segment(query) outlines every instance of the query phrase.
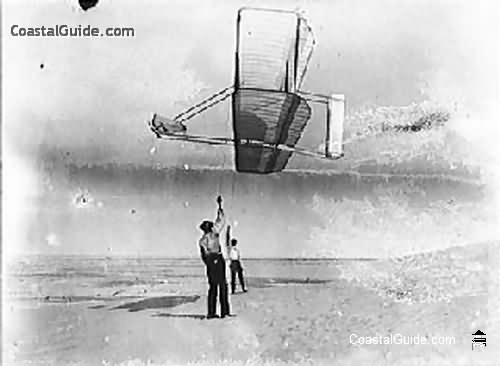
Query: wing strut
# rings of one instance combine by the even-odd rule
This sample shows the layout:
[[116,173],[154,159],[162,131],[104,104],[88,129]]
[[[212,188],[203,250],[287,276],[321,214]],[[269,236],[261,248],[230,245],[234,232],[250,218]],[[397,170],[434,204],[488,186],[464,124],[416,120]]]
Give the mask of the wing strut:
[[206,110],[210,108],[223,101],[232,95],[234,89],[233,86],[225,88],[218,92],[210,96],[201,102],[191,107],[175,116],[173,120],[181,123],[186,121],[192,118]]
[[[298,147],[293,147],[283,144],[278,145],[262,142],[264,141],[249,139],[240,139],[239,143],[249,148],[266,148],[278,150],[287,151],[305,156],[327,160],[336,160],[344,156],[341,154],[330,154],[330,156],[326,156],[325,154],[312,151]],[[224,137],[209,137],[197,135],[178,134],[180,135],[162,135],[157,137],[161,139],[195,143],[201,143],[211,145],[231,145],[235,144],[236,140],[232,138]]]

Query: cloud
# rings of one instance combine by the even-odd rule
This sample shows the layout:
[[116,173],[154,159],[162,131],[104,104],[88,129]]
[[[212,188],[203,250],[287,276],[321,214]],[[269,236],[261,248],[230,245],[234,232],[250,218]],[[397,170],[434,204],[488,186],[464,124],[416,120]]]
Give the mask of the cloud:
[[447,247],[461,244],[494,240],[499,237],[497,206],[488,196],[477,200],[465,200],[455,196],[438,199],[433,199],[429,189],[421,185],[415,180],[409,180],[396,185],[380,184],[372,186],[373,196],[359,197],[355,199],[345,198],[338,200],[317,194],[313,196],[312,210],[323,218],[321,224],[313,228],[307,248],[308,256],[349,257],[391,257],[426,251],[443,249]]

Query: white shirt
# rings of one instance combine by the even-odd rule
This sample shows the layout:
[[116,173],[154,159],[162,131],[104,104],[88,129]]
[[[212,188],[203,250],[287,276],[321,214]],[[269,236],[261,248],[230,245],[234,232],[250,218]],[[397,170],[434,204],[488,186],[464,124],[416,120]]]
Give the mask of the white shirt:
[[232,247],[230,250],[230,259],[233,260],[240,260],[240,255],[239,251],[236,247]]
[[225,217],[223,212],[219,210],[217,213],[217,217],[214,223],[213,229],[211,233],[204,234],[199,241],[199,246],[203,247],[207,254],[217,253],[221,253],[220,237],[220,233],[223,232],[225,225]]

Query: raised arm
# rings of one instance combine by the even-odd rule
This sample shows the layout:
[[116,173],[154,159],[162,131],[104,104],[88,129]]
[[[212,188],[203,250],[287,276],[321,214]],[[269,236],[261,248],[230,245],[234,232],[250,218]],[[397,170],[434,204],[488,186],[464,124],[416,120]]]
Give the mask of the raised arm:
[[223,230],[225,226],[226,221],[224,212],[220,207],[217,211],[217,216],[214,223],[213,232],[217,233],[221,233]]

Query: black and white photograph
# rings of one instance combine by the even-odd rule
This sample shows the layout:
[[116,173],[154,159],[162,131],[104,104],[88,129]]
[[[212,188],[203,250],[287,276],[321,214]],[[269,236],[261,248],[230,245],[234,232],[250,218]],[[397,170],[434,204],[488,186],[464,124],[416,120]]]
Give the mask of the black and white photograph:
[[2,185],[1,364],[8,366],[165,366],[490,365],[500,365],[500,2],[493,0],[2,0],[1,55]]

